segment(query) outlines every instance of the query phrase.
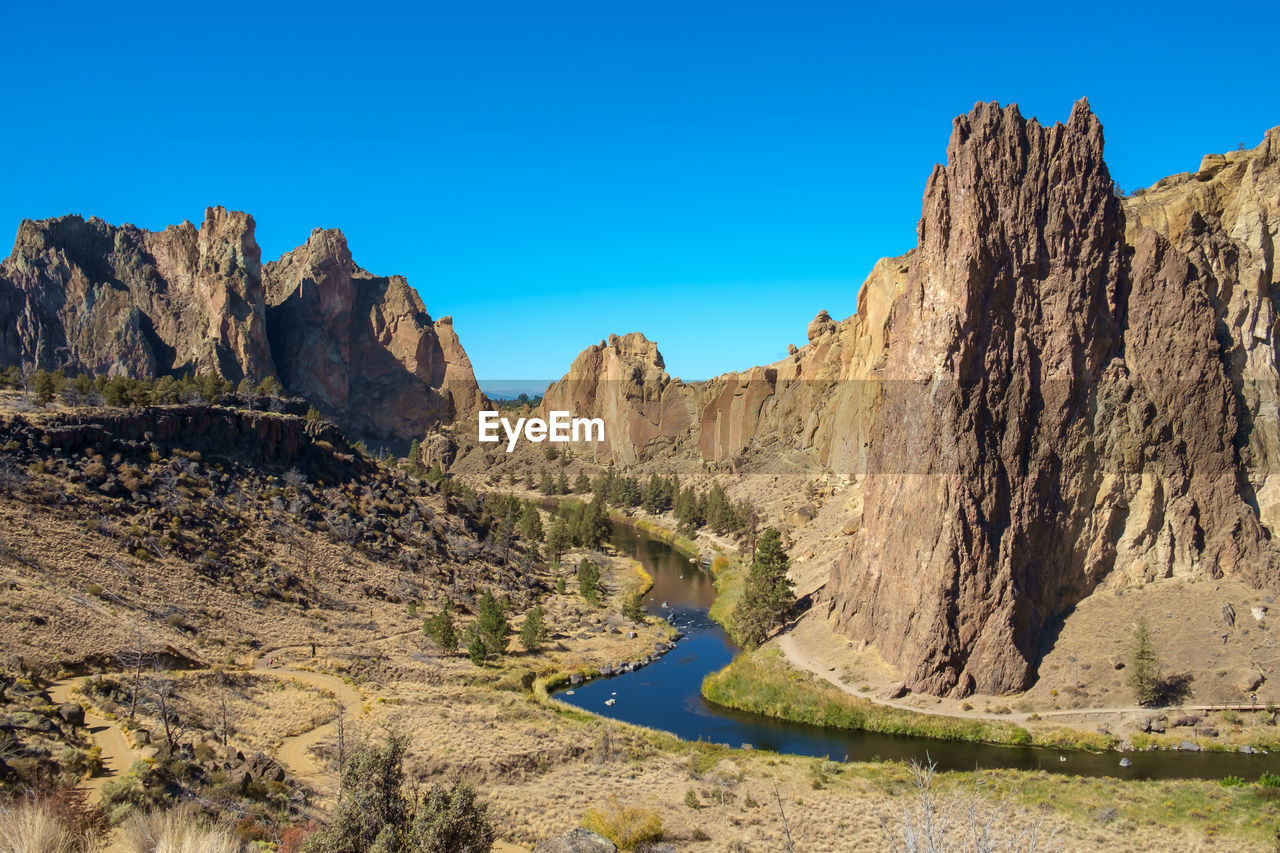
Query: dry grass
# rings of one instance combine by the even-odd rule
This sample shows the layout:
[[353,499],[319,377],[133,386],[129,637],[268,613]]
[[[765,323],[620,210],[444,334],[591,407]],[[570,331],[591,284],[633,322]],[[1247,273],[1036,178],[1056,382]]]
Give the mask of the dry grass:
[[277,746],[283,738],[301,734],[331,720],[335,714],[332,696],[317,688],[292,679],[284,680],[276,677],[234,672],[202,672],[189,675],[182,680],[182,691],[186,708],[200,720],[202,728],[216,735],[221,735],[222,715],[225,708],[231,739],[244,748],[262,750]]
[[74,831],[47,803],[32,799],[24,799],[0,805],[0,853],[83,853],[98,848],[95,839],[86,834]]
[[226,826],[212,823],[190,808],[178,807],[165,811],[134,815],[123,827],[129,853],[239,853],[244,847]]

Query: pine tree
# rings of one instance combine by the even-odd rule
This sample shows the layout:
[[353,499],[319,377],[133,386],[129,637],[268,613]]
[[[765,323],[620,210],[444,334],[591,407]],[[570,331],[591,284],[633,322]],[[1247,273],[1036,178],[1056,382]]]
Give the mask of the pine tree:
[[545,622],[544,612],[541,605],[537,605],[527,613],[519,635],[519,641],[524,648],[531,652],[537,652],[547,640],[548,632]]
[[761,534],[748,575],[742,598],[733,612],[732,621],[738,640],[745,646],[757,646],[765,640],[773,629],[782,622],[795,604],[793,585],[788,575],[789,559],[782,547],[780,533],[770,526]]
[[42,405],[49,403],[52,399],[56,390],[56,385],[53,374],[45,370],[39,370],[35,372],[32,381],[32,389],[35,393],[37,401]]
[[588,603],[594,604],[598,601],[601,590],[599,568],[589,559],[583,558],[578,565],[577,574],[580,592]]
[[257,396],[264,397],[279,397],[284,391],[283,387],[277,378],[269,375],[259,382],[254,391]]
[[[422,462],[420,442],[418,439],[414,439],[411,443],[406,460],[406,469],[412,476],[421,477],[426,472]],[[307,413],[308,420],[312,420],[312,412],[316,412],[316,419],[319,415],[313,406]]]
[[518,523],[521,536],[530,543],[543,541],[544,533],[540,511],[531,501],[523,505]]
[[507,639],[510,629],[509,622],[502,607],[490,591],[486,590],[482,595],[479,604],[476,626],[476,630],[483,643],[486,653],[499,656],[505,654],[507,647]]
[[1159,669],[1159,662],[1155,651],[1149,626],[1145,618],[1140,618],[1132,635],[1127,683],[1134,691],[1138,704],[1147,705],[1154,703],[1158,697],[1159,689],[1158,675]]
[[453,608],[451,603],[447,601],[441,611],[425,620],[423,626],[423,631],[433,642],[438,648],[447,653],[452,653],[457,647],[458,637],[453,618]]
[[477,626],[473,624],[469,634],[467,649],[468,656],[472,663],[478,666],[482,666],[488,655],[488,649],[483,638],[480,633]]
[[575,539],[580,546],[586,548],[599,548],[612,536],[612,523],[609,518],[602,495],[596,495],[579,516]]
[[551,529],[546,538],[547,549],[553,560],[558,562],[564,551],[570,547],[572,538],[567,521],[561,516],[557,516],[551,525]]

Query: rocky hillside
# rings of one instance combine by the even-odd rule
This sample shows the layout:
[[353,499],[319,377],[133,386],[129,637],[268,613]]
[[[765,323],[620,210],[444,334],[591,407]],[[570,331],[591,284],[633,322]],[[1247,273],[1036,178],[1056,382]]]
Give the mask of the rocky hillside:
[[140,630],[153,648],[174,648],[181,657],[209,662],[263,645],[340,645],[375,621],[417,631],[412,607],[447,595],[463,613],[486,588],[525,604],[546,586],[539,562],[510,540],[496,542],[482,502],[472,494],[455,494],[366,456],[325,421],[223,405],[190,405],[123,408],[55,407],[21,411],[19,394],[0,392],[0,564],[5,581],[0,593],[0,644],[31,673],[112,661]]
[[199,227],[187,222],[155,232],[73,216],[21,223],[12,254],[0,266],[0,364],[146,378],[209,371],[236,383],[276,376],[290,393],[305,399],[350,432],[377,440],[407,442],[477,406],[480,396],[469,361],[447,317],[433,322],[415,291],[400,277],[377,277],[356,266],[340,231],[315,231],[303,247],[263,266],[251,216],[214,206]]
[[822,311],[808,328],[808,343],[777,363],[691,385],[669,378],[655,344],[634,333],[588,348],[547,395],[547,405],[605,417],[607,442],[576,449],[601,462],[687,461],[773,475],[774,490],[789,487],[779,472],[800,471],[830,476],[848,493],[845,541],[823,596],[837,630],[873,645],[916,691],[959,694],[1017,692],[1033,682],[1048,624],[1104,584],[1125,587],[1167,578],[1237,578],[1257,588],[1280,586],[1280,556],[1270,538],[1280,515],[1280,480],[1272,470],[1279,448],[1274,249],[1280,229],[1280,127],[1253,150],[1206,157],[1197,172],[1168,178],[1129,198],[1119,198],[1103,157],[1103,126],[1082,100],[1066,123],[1045,127],[1009,107],[983,103],[955,120],[946,160],[927,180],[916,248],[877,264],[861,289],[857,314],[838,323]]

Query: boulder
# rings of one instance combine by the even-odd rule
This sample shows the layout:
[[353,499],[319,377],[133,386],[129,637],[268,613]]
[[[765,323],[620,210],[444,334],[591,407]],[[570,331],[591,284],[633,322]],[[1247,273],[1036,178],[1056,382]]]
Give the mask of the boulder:
[[898,699],[904,696],[909,692],[905,683],[901,682],[893,682],[878,692],[877,696],[882,699],[891,700]]
[[820,310],[808,326],[807,335],[809,342],[812,343],[825,335],[832,334],[838,331],[838,326],[825,309]]
[[538,843],[534,848],[533,853],[617,853],[618,847],[606,838],[584,828],[579,827],[564,834]]
[[1237,685],[1237,689],[1241,692],[1250,694],[1257,690],[1266,680],[1265,675],[1260,672],[1256,672],[1247,673],[1244,677]]
[[85,712],[83,706],[77,703],[64,703],[58,707],[58,714],[65,722],[75,727],[83,727],[85,723]]

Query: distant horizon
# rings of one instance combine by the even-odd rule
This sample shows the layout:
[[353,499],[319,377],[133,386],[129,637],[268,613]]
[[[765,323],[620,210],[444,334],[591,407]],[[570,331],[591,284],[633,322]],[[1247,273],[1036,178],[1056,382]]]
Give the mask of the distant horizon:
[[[434,318],[450,315],[478,376],[561,376],[581,349],[612,334],[640,331],[659,345],[671,375],[709,377],[783,359],[821,309],[840,320],[855,313],[860,286],[876,261],[914,247],[923,191],[934,164],[944,161],[953,118],[980,102],[1014,103],[1044,125],[1066,119],[1076,99],[1086,95],[1105,128],[1107,166],[1126,191],[1196,168],[1203,155],[1254,146],[1280,119],[1269,54],[1201,38],[1201,7],[1176,3],[1153,10],[1096,3],[1062,12],[1009,4],[977,13],[949,4],[861,9],[825,0],[786,5],[551,2],[490,9],[430,3],[391,12],[376,5],[332,14],[256,5],[210,17],[185,6],[157,15],[87,3],[49,10],[28,4],[8,11],[9,31],[22,34],[0,58],[0,67],[27,104],[62,110],[72,131],[42,132],[38,123],[0,138],[0,156],[11,165],[0,201],[0,227],[72,213],[157,231],[219,205],[253,214],[264,259],[300,246],[315,227],[341,228],[357,263],[379,275],[403,275]],[[1207,74],[1155,75],[1148,54],[1125,47],[1196,41],[1200,66],[1232,68],[1232,87]],[[377,61],[316,62],[315,46],[335,39],[376,48]],[[1250,9],[1250,30],[1267,33],[1280,23],[1280,7]],[[85,85],[86,62],[49,62],[50,55],[88,57],[103,85]]]

